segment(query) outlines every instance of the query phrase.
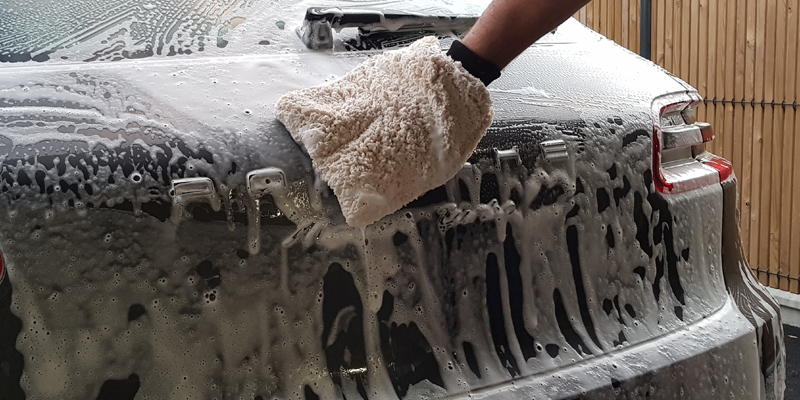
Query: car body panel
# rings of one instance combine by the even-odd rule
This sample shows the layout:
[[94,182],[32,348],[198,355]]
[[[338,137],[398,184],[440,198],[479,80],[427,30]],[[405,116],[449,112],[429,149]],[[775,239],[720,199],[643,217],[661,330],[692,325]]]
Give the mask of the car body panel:
[[[598,399],[700,399],[707,398],[754,399],[762,395],[752,382],[760,380],[761,373],[758,368],[759,354],[755,341],[755,333],[731,300],[721,309],[706,319],[658,339],[603,357],[599,357],[559,371],[553,374],[542,374],[513,381],[513,385],[472,392],[468,398],[479,399],[499,399],[518,398],[547,399],[554,393],[564,394],[563,398]],[[708,349],[698,353],[697,348]],[[728,328],[720,331],[720,325]]]
[[[113,385],[130,385],[141,398],[424,398],[463,394],[614,357],[632,356],[656,339],[666,343],[714,320],[736,322],[727,336],[696,342],[699,349],[729,339],[732,347],[744,346],[749,361],[769,347],[750,345],[762,322],[778,320],[767,311],[749,327],[733,308],[723,274],[723,189],[718,183],[675,195],[660,194],[653,185],[652,138],[658,99],[696,100],[698,94],[661,69],[570,20],[521,56],[490,89],[496,120],[470,160],[453,180],[364,230],[346,227],[333,195],[314,173],[307,156],[274,118],[272,106],[283,92],[336,79],[375,51],[310,52],[301,45],[287,17],[284,29],[270,26],[270,49],[245,55],[241,43],[258,36],[251,31],[208,54],[78,64],[65,60],[0,69],[0,140],[4,151],[0,185],[0,244],[14,290],[8,320],[19,326],[13,352],[21,378],[10,383],[31,398],[94,398]],[[215,192],[182,199],[173,192],[176,179],[211,179]],[[750,369],[726,383],[750,393],[763,393]],[[596,389],[595,377],[576,377],[581,384],[551,393],[555,399],[574,395],[575,388]],[[547,159],[540,143],[562,140],[567,157]],[[669,364],[677,355],[653,353],[644,369]]]

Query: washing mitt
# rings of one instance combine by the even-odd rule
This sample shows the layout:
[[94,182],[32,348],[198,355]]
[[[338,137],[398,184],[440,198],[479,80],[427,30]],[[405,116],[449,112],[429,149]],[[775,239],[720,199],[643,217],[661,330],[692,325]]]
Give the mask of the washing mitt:
[[280,98],[276,106],[276,118],[285,125],[295,141],[302,144],[310,156],[313,166],[333,190],[348,224],[357,227],[366,226],[396,211],[426,192],[443,184],[455,175],[473,152],[492,120],[492,112],[490,96],[483,82],[469,73],[461,64],[442,52],[438,40],[433,37],[426,37],[403,49],[383,53],[370,58],[336,81],[287,93]]

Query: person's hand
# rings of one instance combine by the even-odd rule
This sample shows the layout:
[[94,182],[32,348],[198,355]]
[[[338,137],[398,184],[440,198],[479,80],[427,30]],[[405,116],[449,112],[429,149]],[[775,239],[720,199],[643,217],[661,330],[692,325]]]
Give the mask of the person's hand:
[[492,121],[491,99],[485,85],[442,51],[436,37],[426,37],[401,50],[387,52],[369,59],[340,79],[330,83],[288,93],[281,97],[276,108],[276,118],[286,126],[293,138],[305,147],[315,167],[337,196],[347,223],[352,226],[366,226],[397,210],[426,192],[443,184],[454,176],[470,156]]
[[480,58],[502,70],[516,57],[540,38],[557,27],[590,1],[588,0],[493,0],[480,18],[463,39],[463,44]]

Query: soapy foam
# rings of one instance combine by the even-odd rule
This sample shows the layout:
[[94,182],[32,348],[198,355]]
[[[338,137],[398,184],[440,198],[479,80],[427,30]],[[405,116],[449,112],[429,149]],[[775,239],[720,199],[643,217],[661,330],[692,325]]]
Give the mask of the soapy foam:
[[[272,120],[271,108],[280,93],[338,76],[363,61],[364,56],[288,55],[277,59],[250,57],[195,62],[192,66],[160,61],[105,69],[90,65],[44,71],[26,67],[2,75],[2,98],[68,100],[102,115],[91,120],[45,120],[4,102],[2,111],[36,127],[5,127],[5,165],[0,212],[3,253],[14,290],[11,310],[23,323],[15,348],[25,357],[22,387],[29,399],[95,399],[104,381],[137,375],[141,383],[137,398],[305,398],[306,387],[321,398],[409,398],[460,394],[533,374],[547,373],[591,357],[642,343],[700,320],[720,308],[727,298],[719,259],[721,190],[715,186],[675,197],[665,206],[649,180],[651,142],[645,136],[623,146],[623,136],[653,127],[649,113],[631,105],[647,94],[624,96],[616,105],[601,97],[599,111],[580,107],[549,109],[548,114],[571,115],[588,124],[519,123],[489,132],[486,143],[521,132],[531,141],[563,138],[570,148],[570,159],[559,164],[523,154],[523,165],[496,165],[493,157],[477,157],[445,186],[443,196],[388,216],[363,231],[345,226],[335,198],[329,197],[313,175],[309,160]],[[157,200],[169,204],[169,179],[206,175],[214,180],[225,218],[208,222],[149,213]],[[269,202],[250,205],[244,185],[246,172],[269,166],[284,171],[289,188],[271,193],[281,218],[262,215]],[[534,109],[494,95],[497,112],[507,117]],[[61,125],[77,129],[41,149],[31,135],[52,135]],[[142,126],[159,127],[157,142],[129,140]],[[572,376],[553,391],[579,390],[591,377]],[[58,156],[59,151],[74,148],[106,151],[79,157]],[[417,376],[403,376],[400,370],[414,360],[425,366]],[[573,266],[567,234],[577,236],[579,264]],[[569,97],[570,87],[546,92],[554,98]],[[245,85],[271,88],[244,97]],[[611,201],[603,213],[598,211],[602,190]],[[235,214],[260,223],[244,227]],[[19,81],[43,83],[22,90]],[[128,320],[138,304],[145,313]],[[76,126],[96,129],[87,137]],[[129,125],[128,116],[135,116],[139,129]],[[184,84],[177,92],[175,73]],[[501,307],[487,310],[487,300]],[[164,156],[162,163],[145,158]],[[133,170],[143,178],[134,183]]]
[[[655,273],[655,259],[648,259],[635,244],[608,250],[604,240],[591,239],[609,225],[618,226],[620,240],[633,235],[622,231],[631,217],[632,193],[620,201],[620,214],[571,217],[589,239],[581,239],[581,258],[594,267],[582,270],[598,344],[582,322],[574,280],[566,253],[564,218],[573,206],[592,207],[596,182],[607,179],[606,167],[616,159],[598,139],[589,141],[597,151],[584,155],[598,167],[583,162],[566,170],[539,164],[536,173],[520,182],[516,172],[494,169],[491,160],[477,162],[476,169],[496,175],[501,187],[527,188],[538,193],[541,187],[566,186],[574,199],[531,211],[526,202],[516,204],[503,196],[488,205],[478,200],[482,175],[471,180],[470,199],[461,199],[459,193],[447,193],[457,202],[406,210],[362,230],[321,221],[312,228],[261,229],[262,252],[248,257],[243,264],[231,264],[223,249],[242,248],[247,241],[245,230],[185,220],[178,225],[166,225],[146,217],[134,222],[122,214],[92,212],[77,222],[69,212],[57,212],[45,228],[49,238],[58,238],[61,232],[80,233],[87,246],[79,247],[71,240],[52,241],[48,246],[58,259],[74,253],[92,261],[67,263],[60,273],[35,265],[41,257],[24,249],[39,242],[19,233],[9,247],[11,279],[18,291],[14,310],[23,318],[26,331],[17,344],[30,356],[23,385],[31,398],[69,397],[69,393],[92,393],[103,379],[125,376],[135,370],[142,380],[140,395],[167,398],[259,395],[301,399],[301,388],[308,385],[323,398],[335,398],[347,392],[357,396],[360,368],[366,368],[365,387],[371,398],[394,398],[393,383],[381,344],[381,325],[392,324],[418,327],[436,359],[443,388],[426,380],[408,385],[406,399],[417,394],[434,397],[502,382],[510,377],[506,362],[497,356],[482,283],[487,277],[483,262],[491,252],[499,257],[502,309],[509,310],[512,305],[503,247],[507,240],[517,241],[524,296],[522,306],[524,326],[540,347],[556,343],[560,356],[552,358],[543,351],[528,359],[514,332],[516,320],[504,310],[510,358],[516,360],[519,376],[544,371],[614,348],[621,327],[629,345],[684,325],[671,312],[677,302],[670,294],[657,301],[636,274],[616,270],[633,258],[641,258],[649,273]],[[726,295],[714,291],[723,286],[713,251],[692,253],[693,262],[711,269],[693,269],[682,263],[677,266],[686,292],[685,319],[692,320],[720,306]],[[320,283],[330,264],[337,261],[351,274],[364,311],[344,306],[331,329],[340,333],[322,342],[318,335],[324,325],[320,307],[332,293],[321,292]],[[364,322],[364,351],[372,356],[366,365],[346,370],[341,386],[330,380],[324,348],[353,333],[345,327],[358,318]],[[712,243],[718,228],[697,199],[707,196],[720,197],[718,191],[688,197],[673,208],[709,221],[707,226],[674,226],[678,228],[699,233],[676,236]],[[563,338],[551,297],[558,288],[577,335],[587,347],[580,353]],[[206,258],[220,271],[221,282],[215,287],[192,271]],[[39,378],[50,360],[59,360],[65,377],[56,387]],[[630,177],[634,191],[648,191],[635,176],[649,167],[644,160],[629,167],[619,166],[620,176]],[[617,297],[637,311],[636,319],[622,308],[606,316],[600,299]],[[464,342],[473,344],[481,371],[480,379],[465,365]],[[125,321],[126,307],[132,303],[142,304],[147,313],[132,323]],[[394,308],[387,323],[378,320],[387,291],[392,296]],[[22,212],[8,223],[21,228],[34,222]],[[577,175],[585,178],[584,194],[575,193],[571,186]],[[88,372],[103,364],[107,373],[94,379]],[[53,285],[71,290],[52,301]],[[141,233],[134,237],[124,234],[133,222]],[[82,337],[92,337],[95,348],[79,342]],[[78,351],[87,356],[88,365],[73,356]],[[399,231],[408,238],[398,245],[394,239]],[[89,331],[73,327],[71,321],[87,324]],[[447,235],[462,228],[467,230],[448,241]],[[127,266],[128,260],[144,260],[144,264]],[[464,242],[446,252],[446,243]],[[455,306],[450,306],[447,293],[456,296]],[[109,224],[112,214],[119,223],[116,228]],[[524,189],[524,200],[537,197]],[[506,235],[506,225],[512,227],[513,238]],[[693,248],[702,249],[708,244],[694,243]],[[128,236],[130,245],[118,241]]]

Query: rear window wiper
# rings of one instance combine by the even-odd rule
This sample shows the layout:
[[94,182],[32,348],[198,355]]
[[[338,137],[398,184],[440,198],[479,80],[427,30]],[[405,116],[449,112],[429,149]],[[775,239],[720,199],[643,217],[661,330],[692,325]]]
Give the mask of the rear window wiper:
[[311,7],[307,10],[303,24],[298,30],[299,35],[306,46],[311,49],[333,49],[333,31],[339,31],[344,28],[358,28],[361,35],[365,36],[378,33],[394,33],[427,31],[432,32],[449,32],[458,31],[463,32],[471,28],[478,19],[479,15],[428,15],[412,13],[386,13],[370,10],[353,10],[334,8]]

